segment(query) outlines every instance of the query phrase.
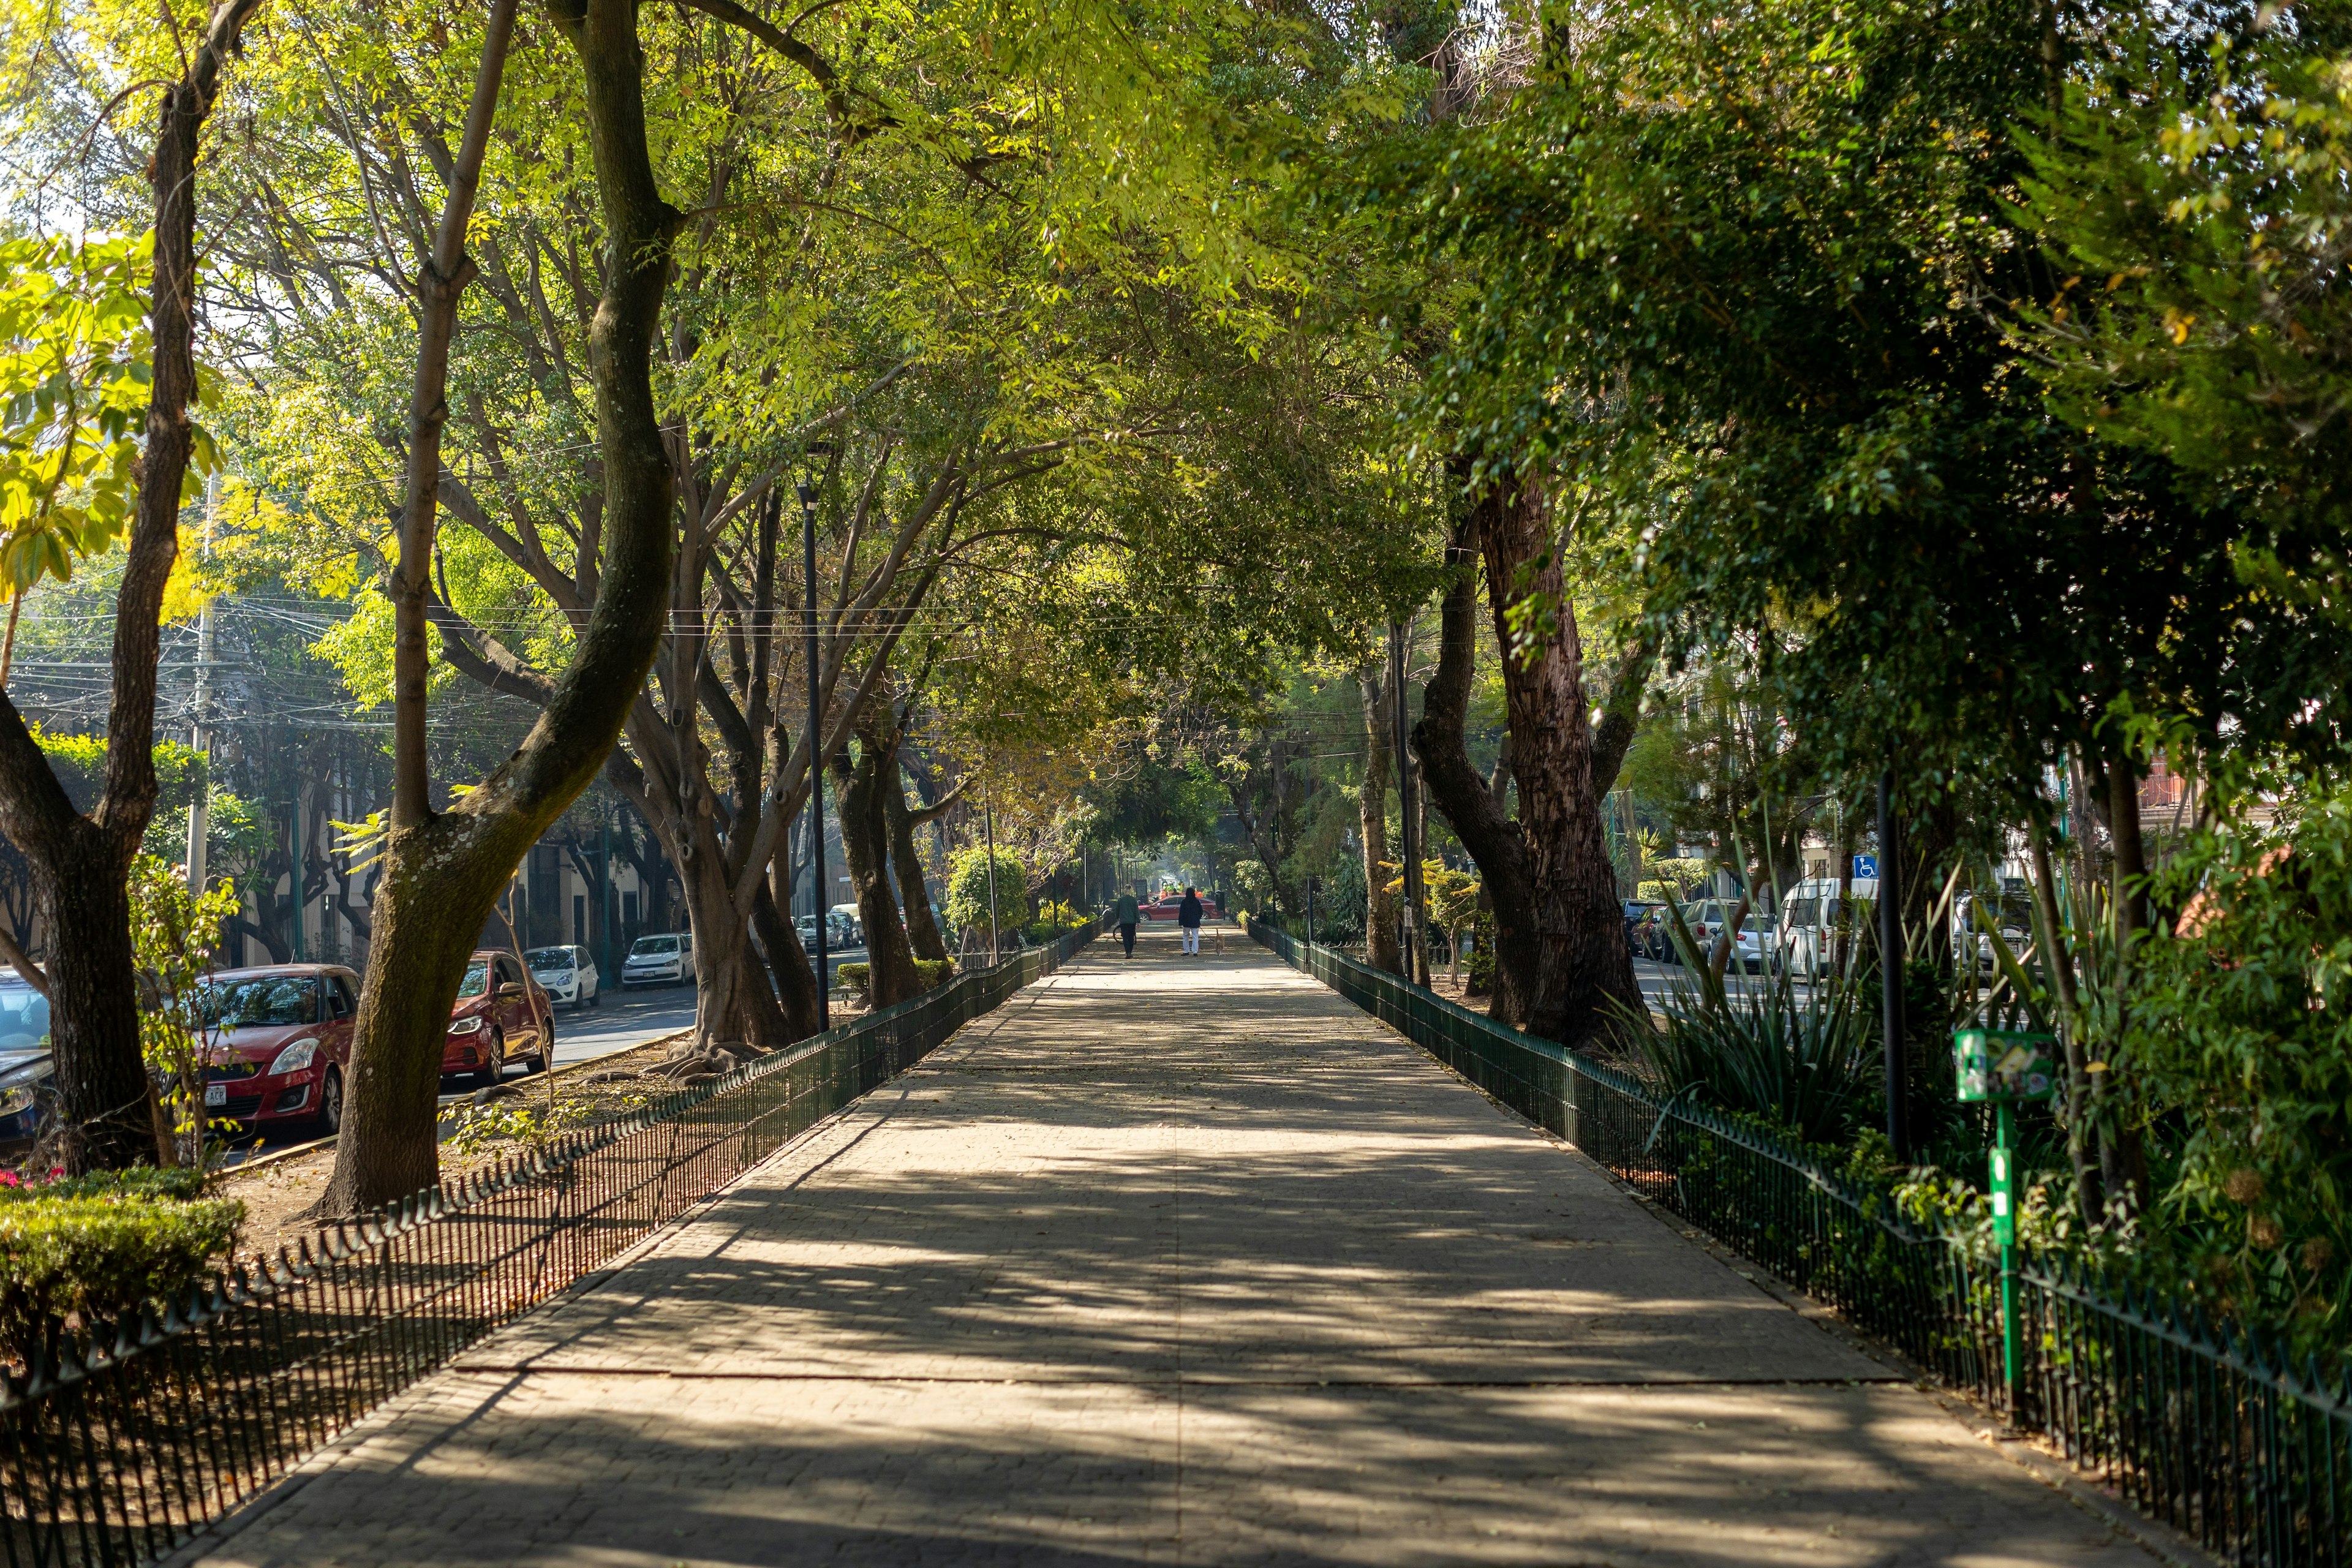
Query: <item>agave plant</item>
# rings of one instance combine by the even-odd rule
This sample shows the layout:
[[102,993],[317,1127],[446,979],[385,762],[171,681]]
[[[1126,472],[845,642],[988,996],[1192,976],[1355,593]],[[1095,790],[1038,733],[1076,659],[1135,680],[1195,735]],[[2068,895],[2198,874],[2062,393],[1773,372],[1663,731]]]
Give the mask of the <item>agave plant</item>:
[[1664,1009],[1664,1026],[1628,1028],[1634,1052],[1663,1091],[1772,1122],[1808,1143],[1843,1142],[1859,1109],[1874,1096],[1881,1068],[1873,1014],[1855,987],[1838,982],[1809,987],[1801,997],[1785,966],[1763,984],[1731,994],[1704,960],[1677,910],[1669,911],[1674,931],[1696,985],[1672,995]]

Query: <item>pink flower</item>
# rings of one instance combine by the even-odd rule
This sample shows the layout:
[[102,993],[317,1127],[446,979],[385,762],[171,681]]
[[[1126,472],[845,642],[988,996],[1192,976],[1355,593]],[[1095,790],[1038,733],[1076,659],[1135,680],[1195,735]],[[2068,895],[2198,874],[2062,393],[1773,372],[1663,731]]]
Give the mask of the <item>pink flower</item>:
[[14,1172],[0,1169],[0,1185],[11,1187],[16,1187],[23,1184]]

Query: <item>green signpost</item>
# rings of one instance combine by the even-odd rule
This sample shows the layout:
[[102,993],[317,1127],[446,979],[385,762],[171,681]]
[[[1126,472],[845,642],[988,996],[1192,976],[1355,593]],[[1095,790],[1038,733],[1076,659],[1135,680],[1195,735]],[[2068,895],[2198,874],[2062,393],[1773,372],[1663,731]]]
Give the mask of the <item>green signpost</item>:
[[1988,1186],[2000,1261],[2000,1292],[2004,1381],[2014,1410],[2018,1397],[2020,1367],[2014,1284],[2016,1230],[2012,1108],[2018,1103],[2052,1098],[2056,1081],[2053,1064],[2054,1036],[1971,1027],[1954,1031],[1953,1046],[1958,1097],[1962,1103],[1991,1103],[1995,1110],[1995,1141],[1989,1156]]

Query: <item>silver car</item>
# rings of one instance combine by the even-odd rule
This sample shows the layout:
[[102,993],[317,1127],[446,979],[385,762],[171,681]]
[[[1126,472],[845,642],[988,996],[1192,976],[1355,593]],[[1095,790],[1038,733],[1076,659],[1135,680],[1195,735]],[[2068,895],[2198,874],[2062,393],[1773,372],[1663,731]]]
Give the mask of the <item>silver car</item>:
[[692,934],[684,932],[639,937],[623,963],[620,980],[624,989],[643,985],[686,984],[692,979]]
[[560,945],[531,950],[524,956],[534,978],[553,1002],[579,1009],[601,1005],[597,967],[585,948],[578,945]]

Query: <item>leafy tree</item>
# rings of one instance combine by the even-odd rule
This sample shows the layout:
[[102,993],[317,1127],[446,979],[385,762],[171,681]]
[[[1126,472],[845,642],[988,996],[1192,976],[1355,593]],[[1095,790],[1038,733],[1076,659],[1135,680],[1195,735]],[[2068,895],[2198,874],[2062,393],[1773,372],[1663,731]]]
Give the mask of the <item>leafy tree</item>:
[[[159,619],[178,545],[178,520],[198,442],[186,412],[197,396],[194,349],[196,161],[202,135],[220,91],[222,73],[259,0],[231,0],[218,8],[163,90],[158,133],[148,171],[153,243],[149,304],[147,397],[124,574],[117,595],[104,786],[97,806],[87,815],[75,810],[14,704],[0,695],[0,827],[34,865],[56,939],[52,1031],[68,1164],[73,1171],[147,1163],[154,1152],[138,1023],[127,881],[158,790],[152,752]],[[111,482],[111,466],[90,480],[94,494]],[[98,318],[117,321],[121,309],[110,306]]]

